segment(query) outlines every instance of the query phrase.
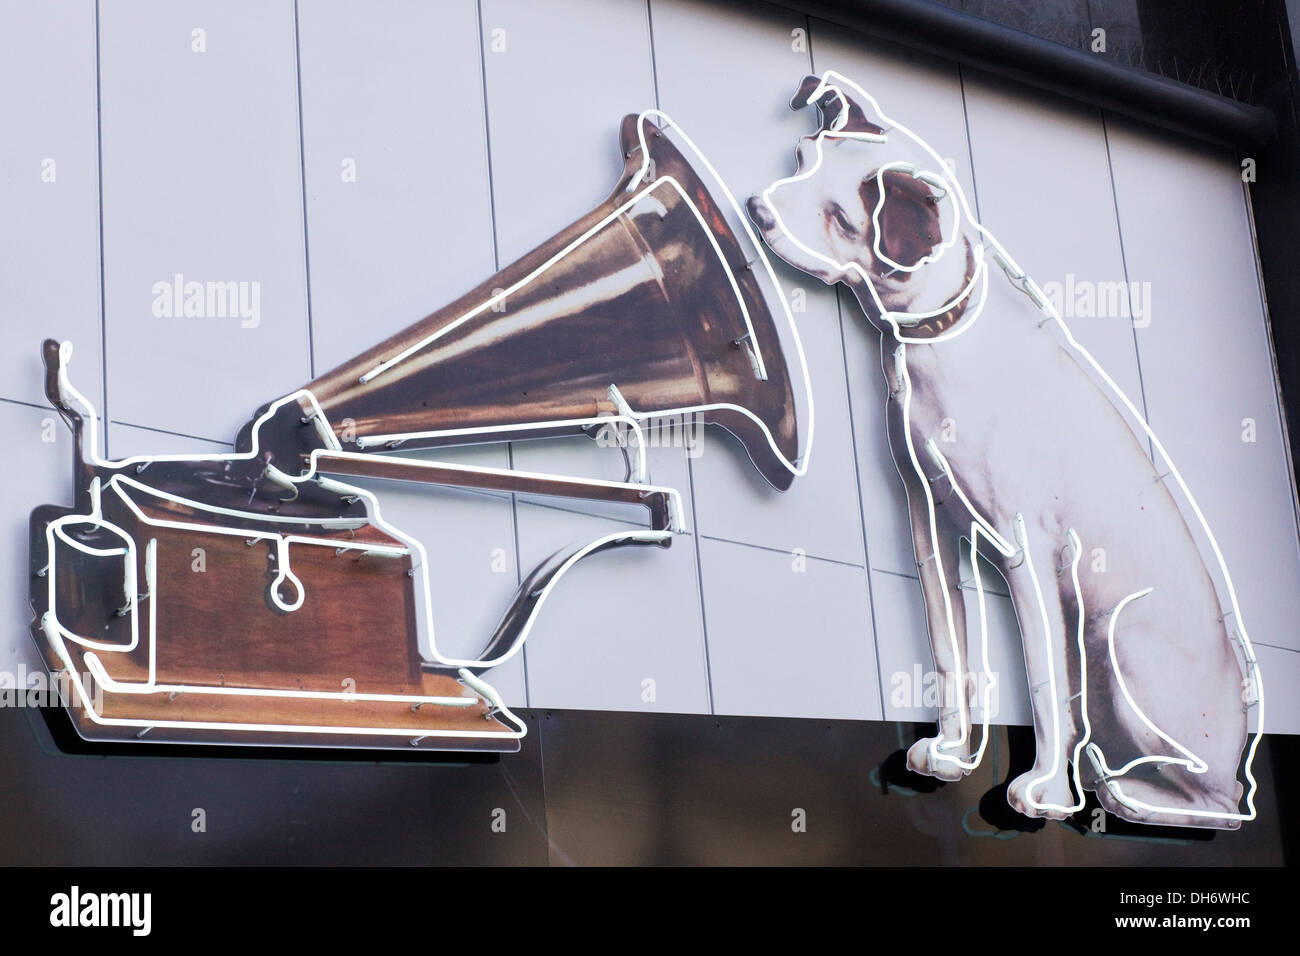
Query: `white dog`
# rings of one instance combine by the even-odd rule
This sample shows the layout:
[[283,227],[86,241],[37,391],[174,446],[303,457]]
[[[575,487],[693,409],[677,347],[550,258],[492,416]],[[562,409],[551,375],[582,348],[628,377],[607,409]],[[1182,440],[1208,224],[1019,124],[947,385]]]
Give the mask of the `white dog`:
[[[1026,815],[1062,818],[1083,807],[1083,790],[1094,790],[1105,809],[1129,821],[1232,829],[1254,816],[1252,762],[1263,718],[1262,683],[1229,576],[1213,537],[1181,476],[1132,404],[1075,339],[1037,286],[971,214],[961,187],[927,144],[884,114],[866,92],[837,73],[806,77],[792,106],[819,105],[823,127],[797,145],[798,172],[750,200],[749,213],[774,251],[789,263],[830,283],[845,282],[881,333],[891,449],[906,487],[914,545],[936,666],[948,687],[968,671],[966,610],[958,577],[962,538],[1005,577],[1021,629],[1037,743],[1035,765],[1008,787],[1011,806]],[[956,780],[977,765],[988,736],[987,722],[976,750],[971,690],[940,716],[939,736],[919,741],[907,753],[913,771]],[[978,560],[973,562],[985,669],[987,640]],[[1256,734],[1247,752],[1247,713],[1258,704]]]

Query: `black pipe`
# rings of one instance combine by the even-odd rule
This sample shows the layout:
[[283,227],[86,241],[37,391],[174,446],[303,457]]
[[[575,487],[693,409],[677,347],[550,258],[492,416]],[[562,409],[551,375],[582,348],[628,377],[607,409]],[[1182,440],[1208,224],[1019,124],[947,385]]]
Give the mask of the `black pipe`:
[[1260,149],[1276,136],[1277,120],[1270,110],[1236,101],[1145,71],[1114,63],[1096,54],[1075,49],[925,0],[781,0],[783,5],[839,25],[932,54],[1205,141],[1248,152]]

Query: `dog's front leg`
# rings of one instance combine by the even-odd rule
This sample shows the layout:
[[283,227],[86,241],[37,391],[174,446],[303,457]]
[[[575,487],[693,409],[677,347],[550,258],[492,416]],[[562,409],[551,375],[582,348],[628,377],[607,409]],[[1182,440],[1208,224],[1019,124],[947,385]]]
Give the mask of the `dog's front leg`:
[[1030,528],[1018,513],[1012,522],[1019,551],[1004,562],[1004,571],[1021,632],[1035,732],[1036,754],[1032,769],[1014,779],[1008,786],[1007,798],[1012,808],[1027,816],[1063,819],[1081,807],[1071,789],[1069,769],[1078,732],[1073,715],[1074,708],[1067,657],[1073,648],[1057,577],[1057,563],[1062,551],[1049,531],[1037,525]]
[[940,695],[938,736],[920,739],[908,749],[907,764],[913,771],[949,781],[960,780],[969,770],[967,765],[972,749],[971,695],[966,680],[966,615],[959,589],[960,539],[947,531],[941,523],[933,528],[929,502],[919,482],[907,481],[912,535]]

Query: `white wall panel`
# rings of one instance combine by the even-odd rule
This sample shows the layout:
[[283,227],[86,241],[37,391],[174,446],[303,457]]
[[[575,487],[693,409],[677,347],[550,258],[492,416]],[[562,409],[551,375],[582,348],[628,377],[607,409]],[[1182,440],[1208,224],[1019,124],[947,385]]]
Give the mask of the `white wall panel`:
[[[1266,704],[1265,729],[1267,733],[1296,733],[1300,723],[1300,699],[1293,690],[1300,685],[1300,654],[1288,649],[1256,645]],[[1252,718],[1251,728],[1256,729],[1257,711]]]
[[203,455],[233,452],[233,443],[221,443],[137,426],[109,423],[104,433],[108,457],[114,461],[137,456],[160,455]]
[[[1142,393],[1134,337],[1150,316],[1136,316],[1127,299],[1116,301],[1128,314],[1098,314],[1112,311],[1109,288],[1127,281],[1113,195],[1106,135],[1098,110],[967,70],[963,84],[982,222],[1028,273],[1045,289],[1053,283],[1060,288],[1062,315],[1074,335],[1141,409]],[[1145,299],[1140,277],[1136,277],[1138,313]],[[1026,335],[1040,331],[1027,322]]]
[[704,592],[716,713],[770,716],[796,714],[806,717],[879,719],[882,715],[875,653],[872,644],[866,576],[862,568],[813,558],[798,560],[783,552],[706,539],[701,544],[702,573],[709,584]]
[[1191,488],[1222,549],[1235,584],[1250,635],[1257,642],[1300,651],[1300,547],[1268,334],[1263,312],[1239,166],[1231,153],[1202,147],[1116,121],[1109,136],[1129,275],[1152,282],[1154,307],[1150,327],[1140,330],[1138,340],[1151,424]]
[[303,150],[306,180],[315,370],[319,375],[444,305],[494,272],[491,202],[482,92],[482,71],[476,2],[469,0],[431,4],[405,0],[363,3],[355,0],[329,0],[299,4]]
[[[629,546],[588,556],[565,573],[548,597],[527,644],[530,705],[537,707],[692,713],[710,712],[693,538],[683,535],[675,537],[670,548]],[[521,558],[525,573],[557,551],[629,528],[629,524],[521,502],[519,508]]]
[[97,115],[95,44],[95,4],[85,0],[75,3],[5,3],[0,9],[0,87],[10,92],[0,101],[0,263],[0,396],[45,404],[41,343],[46,337],[74,342],[78,381],[85,395],[102,403],[101,305],[99,275]]
[[[108,413],[113,420],[228,441],[258,407],[304,381],[309,369],[293,8],[289,1],[146,0],[129,4],[104,4],[100,20],[105,310],[108,359]],[[155,283],[172,283],[178,274],[187,282],[247,282],[248,317],[155,316]]]

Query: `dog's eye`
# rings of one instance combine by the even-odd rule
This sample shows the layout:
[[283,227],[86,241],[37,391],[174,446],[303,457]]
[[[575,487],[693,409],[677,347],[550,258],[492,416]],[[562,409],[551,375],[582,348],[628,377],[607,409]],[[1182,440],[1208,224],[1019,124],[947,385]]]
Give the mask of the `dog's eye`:
[[837,229],[847,238],[855,238],[858,234],[858,230],[840,205],[836,203],[830,203],[826,209],[827,217],[832,221]]

